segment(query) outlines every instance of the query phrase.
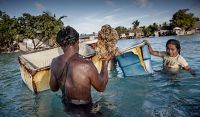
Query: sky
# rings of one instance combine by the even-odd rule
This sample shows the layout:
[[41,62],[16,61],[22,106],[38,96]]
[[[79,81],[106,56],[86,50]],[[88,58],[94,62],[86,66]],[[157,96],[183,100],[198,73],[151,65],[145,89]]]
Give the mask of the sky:
[[94,32],[96,33],[100,30],[102,25],[109,24],[114,28],[118,26],[123,26],[127,28],[132,27],[132,22],[136,20],[140,22],[140,26],[147,26],[154,23],[162,24],[164,22],[169,22],[175,12],[176,12],[180,9],[190,9],[189,13],[190,11],[195,16],[200,18],[200,0],[0,0],[0,10],[5,12],[12,17],[16,16],[17,17],[22,16],[23,13],[29,13],[32,15],[39,15],[43,13],[43,11],[47,11],[51,13],[56,15],[57,19],[61,16],[68,16],[62,19],[65,26],[69,25],[73,27],[81,34],[90,34]]

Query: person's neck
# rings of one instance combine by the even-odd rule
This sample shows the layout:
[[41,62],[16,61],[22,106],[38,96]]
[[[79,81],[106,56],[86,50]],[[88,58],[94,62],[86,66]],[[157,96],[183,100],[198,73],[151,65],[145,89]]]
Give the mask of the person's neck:
[[64,56],[69,57],[69,58],[75,54],[79,53],[78,52],[74,47],[65,47],[67,48],[63,48]]

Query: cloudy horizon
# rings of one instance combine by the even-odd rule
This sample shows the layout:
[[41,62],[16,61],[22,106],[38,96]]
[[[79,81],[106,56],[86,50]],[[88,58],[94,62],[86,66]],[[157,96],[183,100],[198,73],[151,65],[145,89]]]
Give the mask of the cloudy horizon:
[[18,17],[22,15],[22,13],[29,13],[32,15],[38,15],[43,13],[44,10],[56,15],[58,19],[61,16],[68,16],[62,20],[65,26],[69,25],[75,28],[80,34],[84,33],[89,34],[96,32],[96,33],[100,30],[101,26],[105,24],[109,24],[113,27],[122,26],[129,28],[132,26],[132,21],[139,20],[141,26],[147,26],[155,22],[161,24],[164,22],[169,22],[175,12],[176,12],[180,9],[190,9],[189,12],[193,13],[195,17],[200,17],[200,1],[196,0],[170,0],[166,1],[156,0],[87,0],[83,1],[79,0],[59,0],[55,1],[51,0],[47,1],[43,0],[22,0],[18,1],[8,0],[0,0],[0,10],[6,12],[9,16],[14,17],[14,16]]

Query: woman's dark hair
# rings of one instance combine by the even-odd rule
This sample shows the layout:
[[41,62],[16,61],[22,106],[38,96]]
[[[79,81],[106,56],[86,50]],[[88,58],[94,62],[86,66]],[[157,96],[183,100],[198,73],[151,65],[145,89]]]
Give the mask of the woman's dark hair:
[[177,40],[173,39],[169,39],[166,44],[166,49],[168,44],[172,44],[176,46],[177,49],[179,54],[180,54],[181,46],[180,47],[180,42]]
[[68,45],[74,45],[79,39],[79,33],[73,28],[69,26],[66,27],[60,30],[57,34],[56,42],[61,46],[64,47]]

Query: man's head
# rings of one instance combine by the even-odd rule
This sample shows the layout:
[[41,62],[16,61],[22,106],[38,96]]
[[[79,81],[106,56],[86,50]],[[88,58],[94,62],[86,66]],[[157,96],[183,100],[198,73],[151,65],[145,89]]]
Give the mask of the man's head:
[[79,33],[73,28],[69,26],[66,27],[60,30],[57,34],[56,42],[62,47],[65,47],[69,45],[72,46],[76,44],[78,42],[79,38]]

